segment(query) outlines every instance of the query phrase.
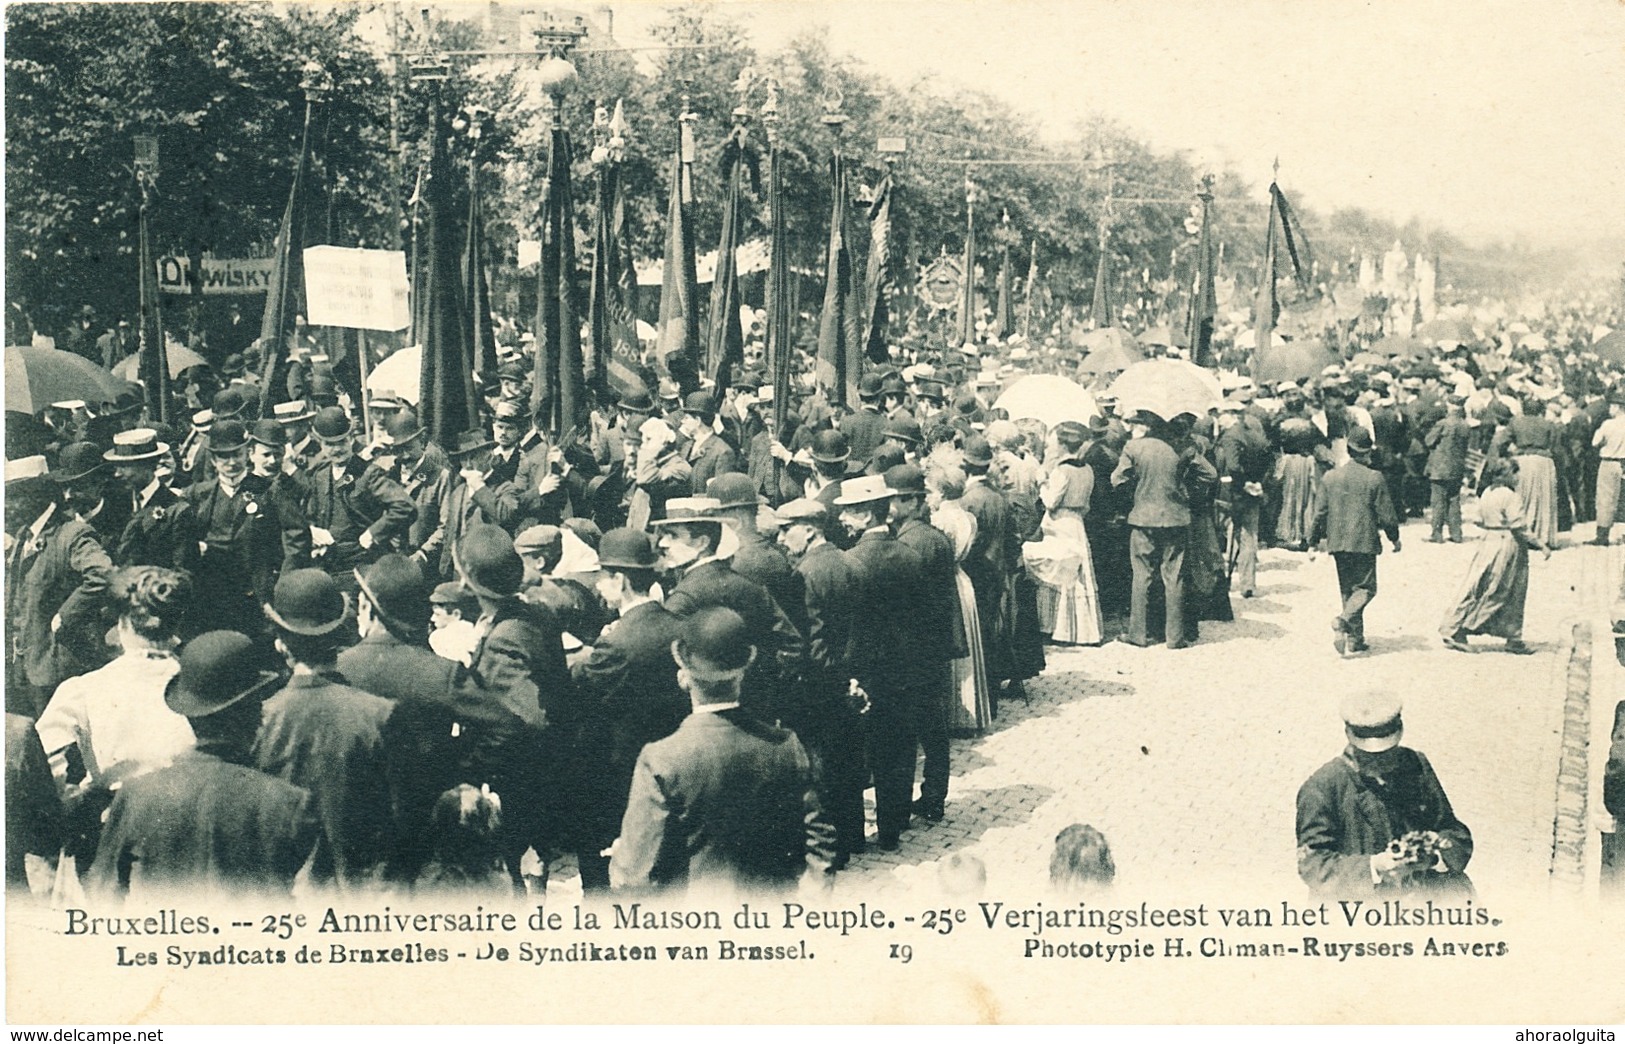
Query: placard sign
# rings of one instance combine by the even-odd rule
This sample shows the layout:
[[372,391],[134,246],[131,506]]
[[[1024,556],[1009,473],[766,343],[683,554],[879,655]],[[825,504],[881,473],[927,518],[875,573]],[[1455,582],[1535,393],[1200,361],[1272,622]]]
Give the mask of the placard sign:
[[398,331],[411,325],[405,252],[340,247],[324,245],[303,250],[308,320],[313,325],[384,331]]

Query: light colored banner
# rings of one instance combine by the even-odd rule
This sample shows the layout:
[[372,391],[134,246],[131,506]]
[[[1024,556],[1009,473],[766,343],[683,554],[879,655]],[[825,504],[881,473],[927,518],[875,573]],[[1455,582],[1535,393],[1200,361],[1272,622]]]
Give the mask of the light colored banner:
[[324,246],[305,248],[304,259],[308,321],[313,325],[384,331],[398,331],[411,325],[405,252]]

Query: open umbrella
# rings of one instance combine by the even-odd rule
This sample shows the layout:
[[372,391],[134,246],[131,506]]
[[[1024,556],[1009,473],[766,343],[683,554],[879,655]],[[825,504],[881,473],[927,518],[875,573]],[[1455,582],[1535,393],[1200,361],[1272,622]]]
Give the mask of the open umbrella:
[[1387,364],[1389,358],[1370,351],[1364,351],[1354,355],[1350,361],[1353,365],[1367,367],[1380,367]]
[[1396,335],[1387,335],[1377,342],[1372,349],[1377,354],[1390,357],[1395,356],[1425,357],[1431,353],[1428,346],[1413,338]]
[[1597,355],[1602,360],[1616,363],[1625,363],[1625,328],[1614,331],[1600,338],[1588,349]]
[[1458,344],[1471,342],[1472,338],[1471,324],[1462,319],[1436,318],[1422,324],[1413,331],[1413,337],[1427,343],[1446,342]]
[[1161,345],[1166,347],[1189,348],[1189,337],[1184,330],[1175,331],[1166,326],[1161,326],[1145,331],[1140,337],[1140,343],[1147,345]]
[[421,401],[420,386],[421,382],[422,348],[419,344],[397,350],[372,369],[366,381],[367,390],[373,392],[391,392],[415,406]]
[[1087,373],[1108,373],[1119,372],[1145,357],[1133,337],[1118,327],[1105,327],[1085,332],[1073,338],[1074,343],[1088,351],[1079,365],[1079,371]]
[[[1239,331],[1236,335],[1233,344],[1239,348],[1255,348],[1257,331],[1253,327]],[[1288,344],[1288,340],[1278,331],[1274,331],[1271,340],[1272,347]]]
[[1036,419],[1051,428],[1062,421],[1069,420],[1086,423],[1100,412],[1092,394],[1066,378],[1049,374],[1036,374],[1022,377],[1012,383],[994,403],[994,408],[1006,410],[1011,420]]
[[[170,339],[166,345],[166,352],[170,377],[177,378],[190,367],[201,365],[208,365],[208,361],[197,352]],[[113,375],[131,382],[136,381],[140,360],[139,354],[131,354],[115,365],[112,371]]]
[[1221,402],[1223,395],[1219,381],[1212,372],[1184,360],[1157,358],[1138,362],[1129,367],[1113,383],[1107,391],[1118,399],[1120,412],[1125,418],[1143,410],[1167,420],[1185,413],[1200,417]]
[[1318,375],[1329,365],[1338,361],[1318,340],[1295,340],[1259,353],[1254,363],[1253,372],[1255,379],[1262,381],[1296,380]]
[[6,410],[34,415],[56,401],[81,400],[91,404],[111,402],[130,387],[129,383],[77,354],[57,349],[26,347],[7,347],[5,351],[4,381]]

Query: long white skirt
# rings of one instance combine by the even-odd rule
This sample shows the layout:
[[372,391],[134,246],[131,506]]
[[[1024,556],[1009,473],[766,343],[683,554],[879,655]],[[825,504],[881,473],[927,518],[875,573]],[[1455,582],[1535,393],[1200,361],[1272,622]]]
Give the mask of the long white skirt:
[[1052,513],[1042,523],[1043,539],[1025,544],[1024,555],[1029,575],[1037,582],[1040,629],[1057,643],[1095,645],[1102,641],[1103,625],[1088,536],[1081,517]]

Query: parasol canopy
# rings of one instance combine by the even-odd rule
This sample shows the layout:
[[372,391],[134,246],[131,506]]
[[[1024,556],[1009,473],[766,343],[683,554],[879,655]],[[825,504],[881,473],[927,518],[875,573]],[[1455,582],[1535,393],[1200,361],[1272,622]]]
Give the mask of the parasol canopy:
[[1118,327],[1104,327],[1073,336],[1073,342],[1087,351],[1078,368],[1082,373],[1109,373],[1121,371],[1144,358],[1144,354],[1132,336]]
[[1320,375],[1327,366],[1339,361],[1318,340],[1295,340],[1259,353],[1254,364],[1254,378],[1260,381],[1295,380]]
[[1354,365],[1368,367],[1380,367],[1386,365],[1389,361],[1387,357],[1365,350],[1354,355],[1350,361]]
[[368,376],[366,386],[369,392],[392,392],[415,407],[420,403],[422,346],[417,344],[396,351],[374,367]]
[[[1234,345],[1239,348],[1256,348],[1256,329],[1248,328],[1238,331],[1234,340]],[[1290,342],[1278,331],[1272,331],[1271,347],[1279,347]]]
[[[207,360],[194,350],[171,339],[166,342],[166,352],[170,377],[174,379],[192,367],[202,365],[209,365]],[[113,375],[125,380],[133,382],[137,379],[140,360],[139,354],[131,354],[116,364],[112,371]]]
[[1471,324],[1462,319],[1441,318],[1425,322],[1415,329],[1412,336],[1417,339],[1427,343],[1448,342],[1454,344],[1469,343],[1473,338],[1473,334]]
[[1611,332],[1600,338],[1591,346],[1590,351],[1596,354],[1601,360],[1617,363],[1625,363],[1625,327]]
[[1107,390],[1119,401],[1119,411],[1125,418],[1143,410],[1169,421],[1185,412],[1200,418],[1222,401],[1223,393],[1218,379],[1212,372],[1185,360],[1158,358],[1137,362],[1124,371]]
[[5,351],[4,383],[5,387],[5,410],[33,415],[58,401],[81,400],[92,404],[110,402],[129,389],[130,384],[79,355],[58,349],[27,347],[7,347]]
[[1022,377],[1012,383],[994,403],[994,409],[1004,409],[1012,420],[1037,419],[1050,428],[1063,421],[1069,420],[1086,423],[1100,412],[1092,394],[1073,382],[1059,375],[1037,374]]

